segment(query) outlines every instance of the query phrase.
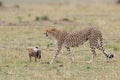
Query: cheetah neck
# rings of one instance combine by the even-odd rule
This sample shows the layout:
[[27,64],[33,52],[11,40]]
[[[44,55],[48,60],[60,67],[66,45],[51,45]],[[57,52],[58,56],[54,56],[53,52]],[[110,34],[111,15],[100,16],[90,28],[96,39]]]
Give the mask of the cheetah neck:
[[58,32],[52,36],[56,38],[54,39],[64,38],[66,37],[64,36],[68,35],[68,32],[67,31],[60,31]]

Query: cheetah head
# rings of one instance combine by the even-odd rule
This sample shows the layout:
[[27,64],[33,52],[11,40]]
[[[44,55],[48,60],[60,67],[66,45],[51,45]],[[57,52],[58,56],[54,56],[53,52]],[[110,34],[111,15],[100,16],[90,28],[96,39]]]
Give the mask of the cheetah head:
[[47,35],[45,36],[49,38],[56,37],[57,36],[58,30],[54,28],[50,28],[52,29],[47,29],[45,33],[43,34]]

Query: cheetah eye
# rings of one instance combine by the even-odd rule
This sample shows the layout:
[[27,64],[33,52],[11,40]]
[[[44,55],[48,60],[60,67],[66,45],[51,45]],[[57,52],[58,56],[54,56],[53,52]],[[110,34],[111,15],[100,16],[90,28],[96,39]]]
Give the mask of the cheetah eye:
[[47,35],[45,36],[48,36],[48,33],[47,32],[43,34]]

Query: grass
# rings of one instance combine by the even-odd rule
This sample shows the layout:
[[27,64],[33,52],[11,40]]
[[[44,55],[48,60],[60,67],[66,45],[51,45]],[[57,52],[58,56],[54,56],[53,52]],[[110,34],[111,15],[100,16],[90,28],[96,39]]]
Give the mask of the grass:
[[4,2],[0,1],[0,7],[3,7],[3,3]]
[[19,9],[21,7],[17,4],[13,6],[16,8]]
[[108,47],[113,49],[115,51],[119,51],[120,50],[120,46],[118,45],[112,44],[114,45],[108,45]]
[[[31,24],[34,24],[34,22],[36,15],[44,16],[45,15],[50,17],[51,21],[49,22],[37,23],[33,26],[28,26],[30,25],[24,26],[8,26],[10,25],[4,26],[0,26],[0,76],[0,80],[119,80],[120,78],[119,76],[120,72],[120,63],[119,65],[120,60],[119,56],[120,56],[119,52],[120,52],[119,46],[120,42],[119,43],[120,35],[120,30],[119,25],[120,27],[119,17],[120,9],[119,5],[85,5],[71,4],[67,5],[63,4],[59,5],[49,4],[44,4],[40,5],[25,5],[21,6],[19,10],[17,9],[9,8],[6,10],[1,11],[0,15],[2,20],[15,23],[18,21],[31,21]],[[109,52],[114,52],[115,56],[116,57],[106,64],[104,55],[99,51],[97,49],[97,57],[96,57],[94,62],[90,64],[86,63],[85,61],[90,59],[91,53],[89,48],[89,44],[88,42],[81,46],[77,48],[73,48],[71,49],[74,56],[74,61],[76,61],[72,64],[71,64],[66,51],[63,47],[63,49],[59,57],[56,62],[57,63],[52,64],[48,64],[55,53],[57,46],[55,45],[53,40],[49,40],[45,37],[44,32],[46,29],[52,27],[60,29],[66,29],[67,31],[71,31],[80,30],[88,26],[89,22],[90,23],[97,25],[103,34],[105,49]],[[26,49],[29,46],[40,46],[42,49],[42,58],[40,62],[34,62],[34,58],[32,62],[29,62],[28,53]],[[55,24],[51,22],[62,19],[63,19],[63,18],[70,19],[76,18],[70,23]],[[46,46],[50,43],[50,49],[53,49],[51,50],[46,50]],[[73,23],[79,23],[79,25],[73,25]]]
[[45,21],[50,19],[46,16],[40,16],[42,17],[36,16],[35,21],[38,21],[42,20]]
[[67,18],[64,18],[61,20],[66,21],[71,21]]
[[18,22],[22,22],[23,21],[23,17],[22,16],[18,16],[16,17],[18,20]]

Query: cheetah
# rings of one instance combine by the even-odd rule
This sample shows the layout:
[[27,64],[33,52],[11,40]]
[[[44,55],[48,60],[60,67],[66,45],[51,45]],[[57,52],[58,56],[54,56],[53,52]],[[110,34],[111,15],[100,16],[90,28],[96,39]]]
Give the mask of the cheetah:
[[51,64],[55,61],[56,61],[57,58],[60,53],[60,52],[62,48],[63,45],[66,49],[69,55],[71,62],[73,62],[73,57],[70,50],[70,47],[79,47],[77,46],[82,45],[87,41],[89,41],[90,46],[92,54],[92,56],[90,60],[86,62],[91,63],[94,59],[94,58],[96,55],[95,49],[101,50],[104,55],[105,55],[106,59],[107,62],[108,60],[109,59],[114,57],[114,55],[112,54],[107,54],[104,48],[103,47],[103,41],[102,34],[98,28],[94,27],[90,27],[86,28],[80,31],[68,32],[65,30],[59,30],[55,28],[47,29],[44,34],[47,36],[45,37],[50,37],[51,39],[51,37],[55,38],[57,42],[57,46],[58,48],[56,53],[53,57],[50,63]]

